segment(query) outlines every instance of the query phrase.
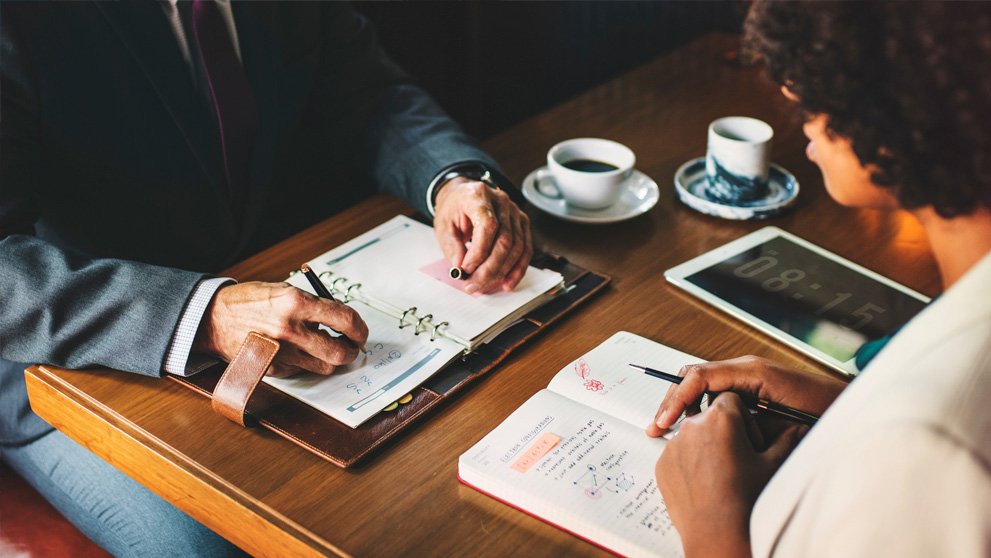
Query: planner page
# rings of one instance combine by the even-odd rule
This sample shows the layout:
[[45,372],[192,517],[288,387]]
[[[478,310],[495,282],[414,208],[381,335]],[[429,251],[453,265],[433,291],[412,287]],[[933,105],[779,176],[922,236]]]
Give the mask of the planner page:
[[660,403],[672,384],[664,380],[652,377],[627,365],[632,363],[674,374],[684,365],[703,362],[703,360],[632,333],[620,331],[558,372],[549,384],[548,389],[625,421],[643,430],[653,419]]
[[679,537],[672,525],[655,480],[654,467],[666,443],[665,439],[645,437],[643,430],[598,410],[587,407],[549,390],[540,390],[503,422],[459,458],[459,477],[466,484],[620,555],[633,556],[679,557],[683,555]]
[[547,293],[562,283],[562,276],[557,272],[530,267],[518,286],[511,292],[499,292],[487,295],[468,295],[458,283],[449,279],[450,264],[445,262],[431,227],[401,215],[310,261],[316,272],[332,271],[332,278],[344,278],[351,284],[360,283],[361,292],[405,310],[415,308],[418,316],[432,315],[432,323],[449,322],[448,330],[466,340],[475,340],[529,304],[542,301]]
[[[416,336],[410,329],[399,329],[393,319],[358,302],[350,302],[351,306],[360,314],[368,326],[369,334],[365,353],[360,354],[355,362],[339,369],[330,377],[307,372],[288,378],[264,377],[265,382],[353,428],[358,426],[398,399],[405,395],[462,353],[460,346],[444,338],[431,339],[425,335]],[[313,292],[302,273],[293,276],[288,282],[302,289]]]

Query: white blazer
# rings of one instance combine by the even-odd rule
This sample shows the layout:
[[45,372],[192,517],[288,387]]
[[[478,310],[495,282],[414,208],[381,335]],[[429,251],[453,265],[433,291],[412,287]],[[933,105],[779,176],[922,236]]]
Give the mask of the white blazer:
[[749,523],[754,557],[783,556],[874,557],[991,556],[991,254],[987,255],[951,288],[903,328],[822,417],[770,481],[757,502]]

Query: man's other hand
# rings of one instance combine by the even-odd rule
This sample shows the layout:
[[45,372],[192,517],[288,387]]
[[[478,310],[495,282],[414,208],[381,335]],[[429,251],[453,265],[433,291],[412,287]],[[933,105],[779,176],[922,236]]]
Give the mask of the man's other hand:
[[459,177],[444,183],[438,193],[435,208],[434,232],[442,251],[451,264],[470,274],[469,283],[464,289],[470,294],[478,292],[489,294],[500,290],[511,291],[524,276],[533,253],[529,218],[516,206],[505,192],[477,181]]
[[[303,370],[326,375],[332,374],[336,368],[354,361],[368,337],[368,327],[356,311],[341,303],[317,297],[285,283],[249,282],[222,287],[218,290],[203,316],[193,346],[193,352],[210,353],[229,361],[233,358],[249,332],[254,331],[280,341],[281,347],[268,372],[271,376],[288,377]],[[340,332],[343,336],[335,336],[320,328],[321,324]]]

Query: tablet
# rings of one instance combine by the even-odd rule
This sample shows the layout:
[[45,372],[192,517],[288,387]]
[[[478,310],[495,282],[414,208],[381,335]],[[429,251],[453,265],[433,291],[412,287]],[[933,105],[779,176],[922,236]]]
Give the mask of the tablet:
[[859,373],[853,361],[857,350],[866,342],[889,335],[923,309],[930,299],[921,294],[776,227],[766,227],[666,271],[665,278],[675,285],[775,338],[844,374],[853,375]]

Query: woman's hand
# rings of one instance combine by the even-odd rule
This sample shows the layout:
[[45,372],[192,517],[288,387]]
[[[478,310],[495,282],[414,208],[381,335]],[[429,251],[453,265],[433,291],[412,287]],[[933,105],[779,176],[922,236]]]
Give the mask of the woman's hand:
[[687,419],[681,424],[678,434],[666,446],[656,466],[656,478],[673,523],[681,537],[686,556],[750,556],[749,527],[750,513],[760,491],[807,430],[803,425],[791,425],[762,451],[756,449],[763,445],[763,437],[754,439],[759,427],[738,395],[727,391],[716,397],[705,411]]
[[[368,327],[356,311],[342,303],[317,297],[286,283],[247,282],[222,287],[216,292],[201,321],[193,346],[193,351],[210,353],[228,361],[232,360],[249,332],[254,331],[279,341],[281,346],[267,374],[282,378],[305,371],[327,375],[332,374],[337,367],[352,362],[358,356],[359,348],[367,341]],[[321,324],[340,332],[343,336],[334,336],[319,328]]]
[[654,422],[647,426],[647,434],[653,437],[660,436],[675,423],[684,412],[690,415],[698,413],[702,396],[707,392],[733,392],[785,405],[799,410],[818,415],[825,411],[846,386],[845,382],[829,376],[792,369],[766,359],[752,356],[743,356],[735,359],[696,364],[683,367],[678,374],[685,379],[680,384],[671,386],[659,407]]

